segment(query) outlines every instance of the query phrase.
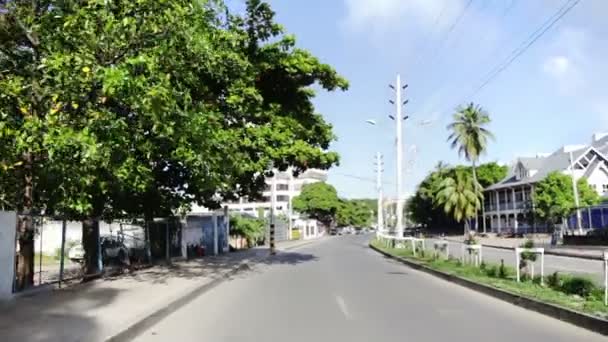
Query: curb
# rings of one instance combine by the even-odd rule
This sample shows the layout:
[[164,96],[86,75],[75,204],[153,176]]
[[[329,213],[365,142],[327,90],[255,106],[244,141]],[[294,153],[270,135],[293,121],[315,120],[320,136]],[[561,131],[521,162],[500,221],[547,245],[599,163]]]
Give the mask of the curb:
[[130,341],[149,328],[203,294],[207,292],[226,281],[231,277],[242,271],[250,269],[249,263],[242,263],[222,275],[222,276],[200,286],[180,297],[167,304],[164,308],[153,312],[140,320],[132,324],[118,333],[106,339],[105,342],[123,342]]
[[448,281],[510,303],[551,317],[603,335],[608,335],[608,320],[603,319],[552,304],[542,302],[519,295],[465,279],[451,274],[436,270],[416,262],[401,257],[395,256],[381,250],[369,243],[370,248],[383,255],[389,258],[400,262],[414,269],[419,270]]
[[[544,254],[549,255],[565,257],[585,259],[590,260],[598,260],[603,261],[603,258],[601,256],[587,255],[583,255],[574,253],[564,252],[558,252],[550,250],[545,250]],[[484,244],[482,244],[483,247],[506,250],[513,250],[516,248],[512,247]],[[456,240],[447,239],[447,241],[458,243],[462,243],[462,241]]]

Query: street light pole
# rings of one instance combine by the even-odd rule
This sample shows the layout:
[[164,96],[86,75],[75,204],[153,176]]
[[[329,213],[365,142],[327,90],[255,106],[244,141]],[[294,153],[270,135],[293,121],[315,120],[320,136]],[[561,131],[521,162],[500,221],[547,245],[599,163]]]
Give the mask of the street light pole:
[[396,213],[397,217],[396,228],[396,236],[403,237],[403,195],[402,190],[403,156],[402,133],[402,120],[406,120],[408,117],[402,115],[402,106],[406,104],[408,101],[402,103],[401,90],[407,88],[407,85],[401,86],[401,78],[398,73],[396,81],[395,87],[390,86],[396,91],[396,100],[394,103],[396,106],[396,117],[392,118],[396,121],[396,143],[397,157],[396,164],[397,200]]
[[383,167],[382,159],[382,155],[379,151],[376,156],[376,161],[377,183],[378,198],[377,203],[377,231],[382,233],[383,229],[383,212],[382,202],[383,198],[382,183],[382,170],[383,172],[382,165]]

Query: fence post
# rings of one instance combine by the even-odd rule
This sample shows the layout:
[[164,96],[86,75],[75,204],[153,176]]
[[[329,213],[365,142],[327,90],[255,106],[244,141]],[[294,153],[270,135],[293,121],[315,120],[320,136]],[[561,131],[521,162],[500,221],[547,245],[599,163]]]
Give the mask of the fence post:
[[167,219],[165,223],[166,231],[166,239],[165,243],[166,255],[166,260],[167,264],[170,264],[171,263],[170,252],[170,237],[169,224],[169,220]]
[[[41,276],[42,272],[42,258],[43,234],[43,225],[40,225],[40,241],[39,260],[39,281],[38,285],[40,285],[42,284],[42,280]],[[35,222],[33,219],[33,215],[31,218],[33,223]]]
[[588,229],[591,229],[592,227],[592,220],[591,209],[590,207],[586,208],[588,209]]
[[66,240],[66,225],[67,225],[65,220],[63,220],[62,223],[61,247],[60,267],[59,282],[58,284],[61,289],[61,287],[64,275],[65,244]]

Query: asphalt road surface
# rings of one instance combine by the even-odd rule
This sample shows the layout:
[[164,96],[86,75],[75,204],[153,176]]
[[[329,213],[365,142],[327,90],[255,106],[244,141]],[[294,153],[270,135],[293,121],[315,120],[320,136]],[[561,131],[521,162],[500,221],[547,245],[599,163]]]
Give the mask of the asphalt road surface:
[[[545,255],[544,267],[545,275],[548,275],[556,271],[563,273],[574,274],[592,279],[599,284],[603,284],[603,274],[604,268],[603,261],[551,255]],[[502,258],[507,266],[515,267],[516,261],[514,250],[510,250],[488,247],[483,247],[482,256],[485,261],[499,264]],[[450,254],[457,257],[462,256],[462,243],[458,242],[449,242]],[[540,274],[540,255],[535,263],[535,274]],[[433,248],[432,238],[425,243],[427,248]]]
[[367,247],[368,236],[343,236],[330,238],[323,241],[277,255],[273,262],[261,264],[204,294],[141,334],[136,341],[211,341],[215,342],[258,341],[439,341],[502,341],[506,342],[521,341],[607,341],[605,337],[557,320],[526,310],[411,269],[381,256]]

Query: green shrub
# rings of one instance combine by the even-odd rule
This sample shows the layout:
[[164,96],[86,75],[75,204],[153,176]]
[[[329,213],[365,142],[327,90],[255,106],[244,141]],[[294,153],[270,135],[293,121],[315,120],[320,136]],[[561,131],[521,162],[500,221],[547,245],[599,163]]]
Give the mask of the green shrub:
[[493,266],[485,270],[487,276],[492,277],[497,277],[498,271],[497,267],[495,266]]
[[590,279],[579,277],[572,277],[564,280],[564,281],[561,287],[562,291],[567,294],[578,295],[582,297],[587,297],[597,288],[594,284]]
[[548,287],[559,290],[561,288],[562,284],[562,282],[559,274],[557,271],[547,276],[546,283]]
[[481,260],[483,261],[480,263],[480,270],[482,270],[482,271],[486,269],[487,265],[486,265],[485,261]]
[[504,259],[501,259],[501,263],[499,267],[498,273],[498,277],[504,279],[508,276],[506,268],[504,264]]

